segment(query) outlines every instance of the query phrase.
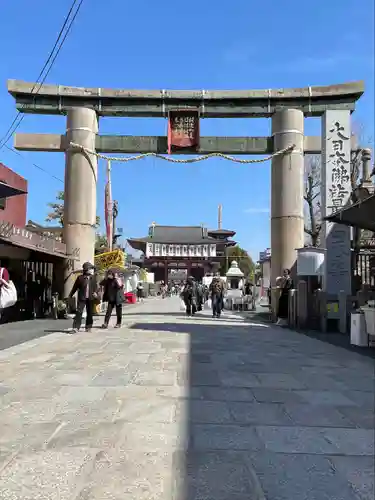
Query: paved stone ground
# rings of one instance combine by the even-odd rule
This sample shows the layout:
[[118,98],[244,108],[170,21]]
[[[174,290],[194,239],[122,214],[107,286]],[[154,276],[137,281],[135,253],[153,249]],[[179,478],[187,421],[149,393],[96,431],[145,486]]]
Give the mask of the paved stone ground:
[[213,320],[207,315],[188,320],[180,313],[178,299],[157,299],[127,311],[124,329],[77,334],[55,333],[3,350],[0,355],[0,499],[9,500],[258,500],[262,497],[271,500],[374,500],[374,371],[373,360],[285,329],[243,321],[228,314],[220,320]]

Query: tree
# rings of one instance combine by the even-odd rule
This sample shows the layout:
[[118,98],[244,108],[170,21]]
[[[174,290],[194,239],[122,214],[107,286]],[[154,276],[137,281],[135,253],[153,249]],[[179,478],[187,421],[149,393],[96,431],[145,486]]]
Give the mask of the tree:
[[48,203],[48,207],[52,210],[47,214],[46,221],[47,222],[55,222],[55,221],[62,227],[63,227],[64,205],[64,191],[58,191],[56,198],[56,201],[52,203]]
[[96,233],[95,248],[95,254],[97,255],[109,251],[107,238],[104,234]]
[[[247,279],[254,275],[255,266],[253,261],[246,250],[242,249],[240,246],[236,245],[227,249],[228,262],[230,266],[231,260],[236,260],[241,270],[244,274]],[[223,274],[227,271],[226,266],[226,262],[223,262],[221,266],[221,274]]]
[[305,159],[304,200],[305,204],[304,210],[305,214],[305,222],[304,231],[309,237],[311,246],[315,247],[319,245],[321,226],[321,159],[320,155],[307,155]]
[[[47,214],[46,222],[52,222],[56,221],[62,228],[64,224],[64,191],[58,191],[56,198],[56,201],[52,203],[48,203],[48,207],[52,210]],[[100,227],[100,217],[96,215],[96,228]]]

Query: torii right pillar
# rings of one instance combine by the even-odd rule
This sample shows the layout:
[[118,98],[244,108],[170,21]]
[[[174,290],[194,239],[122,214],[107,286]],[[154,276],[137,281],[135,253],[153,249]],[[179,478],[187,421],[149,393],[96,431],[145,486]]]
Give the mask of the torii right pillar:
[[[275,156],[272,160],[271,171],[271,286],[275,287],[277,277],[282,275],[283,269],[290,269],[294,275],[296,267],[297,249],[304,247],[304,194],[303,189],[304,167],[304,116],[303,111],[296,109],[284,109],[275,113],[272,118],[272,134],[274,142],[274,152],[279,151],[290,146],[295,145],[294,149],[287,154]],[[273,307],[276,302],[274,298]]]

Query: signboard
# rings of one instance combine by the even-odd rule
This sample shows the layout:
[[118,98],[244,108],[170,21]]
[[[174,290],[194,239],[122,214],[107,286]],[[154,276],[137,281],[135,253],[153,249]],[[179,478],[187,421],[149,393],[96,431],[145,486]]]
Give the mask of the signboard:
[[199,111],[195,109],[182,109],[180,110],[172,110],[169,112],[168,127],[168,154],[172,154],[174,152],[178,152],[182,153],[186,150],[190,151],[198,151],[199,147]]
[[152,243],[148,242],[146,245],[146,258],[155,257],[216,257],[216,244],[206,245],[169,245],[157,243]]
[[375,248],[375,237],[374,237],[367,239],[362,239],[361,237],[360,243],[360,247],[363,248]]
[[366,230],[361,230],[360,243],[360,247],[363,248],[375,248],[375,235],[372,231]]
[[147,259],[148,257],[152,257],[154,254],[154,245],[151,243],[147,243],[146,250],[146,255]]
[[125,266],[126,254],[121,250],[118,249],[111,252],[106,252],[102,254],[96,255],[94,259],[94,265],[98,271],[102,271],[107,270],[111,268],[117,268],[115,267],[124,268]]
[[338,319],[339,317],[339,303],[334,301],[328,301],[326,305],[327,311],[327,317],[330,319]]
[[270,259],[271,257],[271,250],[272,249],[268,248],[267,249],[259,253],[259,261],[262,262]]
[[168,272],[168,281],[172,281],[176,283],[186,281],[187,277],[187,269],[169,269]]
[[[327,110],[323,116],[322,165],[322,213],[323,219],[346,206],[349,202],[351,190],[350,174],[351,152],[350,110]],[[324,291],[335,296],[342,291],[350,295],[351,291],[351,231],[350,227],[330,222],[323,222],[322,227],[322,247],[326,249],[325,273],[323,283]],[[331,308],[327,317],[332,317],[334,312]]]

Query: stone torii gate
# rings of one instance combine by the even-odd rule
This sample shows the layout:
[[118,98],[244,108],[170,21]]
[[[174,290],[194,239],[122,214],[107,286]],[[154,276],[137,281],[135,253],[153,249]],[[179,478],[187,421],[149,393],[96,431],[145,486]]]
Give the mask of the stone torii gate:
[[[294,145],[294,149],[286,154],[273,157],[271,168],[271,240],[272,262],[271,280],[273,284],[284,268],[293,268],[296,261],[296,249],[304,246],[304,203],[303,199],[304,155],[322,153],[323,189],[323,215],[331,214],[334,206],[345,204],[349,196],[347,175],[342,169],[350,159],[351,144],[350,115],[364,90],[363,81],[327,86],[290,89],[230,91],[117,90],[100,88],[71,87],[45,84],[41,86],[17,80],[8,80],[8,91],[15,98],[17,109],[23,113],[67,115],[67,126],[65,134],[29,134],[17,133],[15,137],[15,149],[30,151],[66,152],[65,189],[64,238],[68,253],[80,248],[79,266],[86,261],[92,261],[94,256],[96,203],[97,157],[81,149],[71,149],[70,143],[78,144],[90,151],[101,153],[168,153],[167,137],[147,137],[98,135],[98,117],[107,116],[167,118],[171,112],[178,110],[196,110],[200,118],[272,118],[272,131],[270,137],[199,137],[199,147],[192,154],[209,154],[217,152],[235,155],[269,155]],[[336,261],[326,269],[331,278],[331,288],[347,288],[348,283],[335,268],[338,258],[342,257],[343,241],[348,237],[341,232],[341,245],[328,241],[329,226],[323,231],[327,247],[336,247]],[[322,117],[322,137],[304,136],[304,117]],[[342,163],[340,172],[332,163],[332,157],[337,154]],[[65,290],[70,291],[71,281],[67,270]],[[332,137],[334,133],[341,134],[343,139]],[[341,142],[340,148],[332,147]]]

